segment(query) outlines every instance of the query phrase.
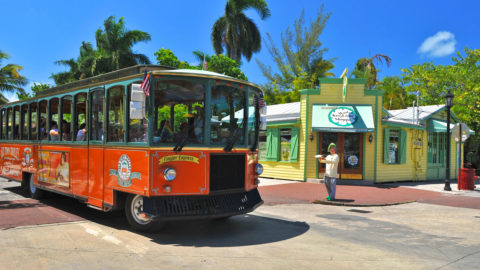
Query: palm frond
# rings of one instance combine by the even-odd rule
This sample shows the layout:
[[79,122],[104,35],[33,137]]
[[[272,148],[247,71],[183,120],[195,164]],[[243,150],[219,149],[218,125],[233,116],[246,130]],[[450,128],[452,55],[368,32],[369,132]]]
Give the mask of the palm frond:
[[223,42],[225,34],[226,27],[227,25],[225,17],[221,17],[214,23],[211,36],[212,44],[217,55],[218,54],[222,54],[223,52]]

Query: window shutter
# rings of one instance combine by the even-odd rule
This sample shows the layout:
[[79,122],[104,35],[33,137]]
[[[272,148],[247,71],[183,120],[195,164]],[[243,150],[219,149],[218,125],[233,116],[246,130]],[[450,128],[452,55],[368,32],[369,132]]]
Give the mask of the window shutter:
[[400,154],[400,164],[402,164],[406,163],[407,137],[407,130],[403,129],[401,129],[400,134],[400,150],[399,148]]
[[291,148],[290,161],[295,162],[299,161],[298,160],[298,148],[299,150],[298,144],[299,138],[299,129],[295,127],[294,126],[291,130]]
[[390,128],[384,128],[384,162],[385,164],[389,164],[389,151],[388,153],[389,145],[389,134]]
[[267,129],[267,150],[266,159],[270,161],[278,161],[279,140],[279,129],[277,128],[270,128],[272,129]]

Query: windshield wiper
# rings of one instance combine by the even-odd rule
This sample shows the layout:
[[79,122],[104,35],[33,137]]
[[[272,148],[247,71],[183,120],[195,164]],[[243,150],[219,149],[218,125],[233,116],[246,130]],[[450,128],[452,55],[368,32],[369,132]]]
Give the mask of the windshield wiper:
[[184,146],[187,144],[188,140],[188,132],[184,133],[183,133],[182,137],[180,137],[176,145],[173,149],[173,151],[177,152],[181,152]]
[[227,152],[231,152],[237,140],[240,138],[241,132],[238,131],[244,130],[243,129],[245,121],[245,117],[244,119],[241,124],[242,125],[239,125],[235,128],[231,137],[229,141],[225,147],[224,146],[224,151]]

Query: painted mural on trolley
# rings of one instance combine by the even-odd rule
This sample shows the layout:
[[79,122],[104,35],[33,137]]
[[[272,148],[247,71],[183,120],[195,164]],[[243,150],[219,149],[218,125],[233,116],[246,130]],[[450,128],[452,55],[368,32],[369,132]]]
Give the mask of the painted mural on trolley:
[[52,184],[65,187],[69,187],[70,185],[69,167],[70,153],[61,151],[48,151],[40,150],[38,156],[38,181],[46,182]]
[[24,148],[22,156],[22,166],[28,168],[28,169],[32,169],[34,168],[34,164],[33,153],[32,149],[28,147]]
[[5,147],[1,147],[0,150],[0,156],[3,161],[2,168],[2,174],[6,176],[17,176],[21,175],[21,169],[19,165],[20,155],[20,148],[16,147],[11,147],[7,146]]

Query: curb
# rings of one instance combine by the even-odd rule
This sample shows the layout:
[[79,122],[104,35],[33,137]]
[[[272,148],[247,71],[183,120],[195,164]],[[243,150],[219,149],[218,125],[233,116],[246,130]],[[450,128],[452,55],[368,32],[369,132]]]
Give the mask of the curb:
[[404,204],[416,202],[416,200],[413,200],[401,202],[388,203],[370,204],[361,204],[347,203],[332,201],[318,200],[313,201],[314,204],[320,204],[327,205],[340,206],[359,207],[373,207],[386,206],[390,206]]

